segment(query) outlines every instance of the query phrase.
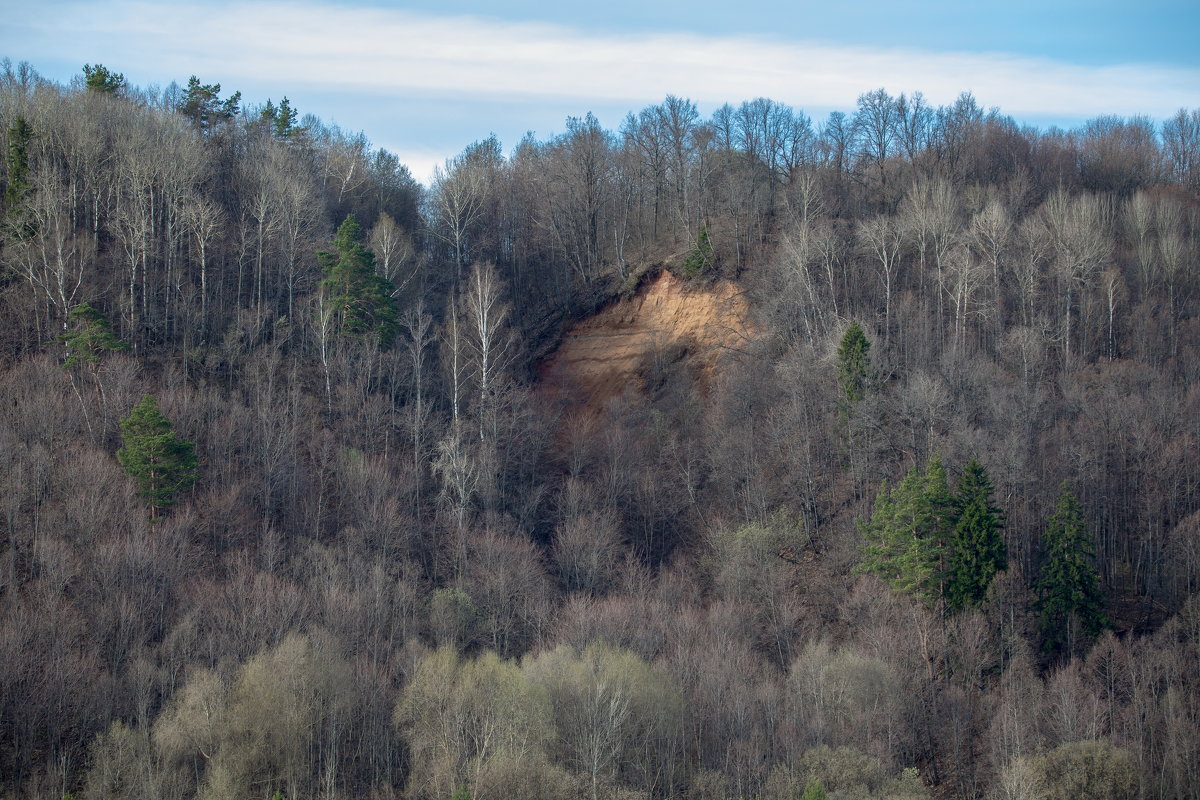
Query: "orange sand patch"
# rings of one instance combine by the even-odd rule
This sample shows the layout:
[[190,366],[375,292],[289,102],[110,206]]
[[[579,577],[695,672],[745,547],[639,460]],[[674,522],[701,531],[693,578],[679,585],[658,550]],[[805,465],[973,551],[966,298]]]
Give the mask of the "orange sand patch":
[[701,381],[707,384],[723,355],[742,346],[748,337],[747,304],[738,286],[727,280],[701,288],[689,288],[665,270],[642,286],[633,297],[618,301],[570,328],[559,347],[543,364],[540,373],[542,390],[563,396],[568,406],[599,412],[610,399],[628,390],[642,392],[646,386],[642,373],[658,354],[683,348]]

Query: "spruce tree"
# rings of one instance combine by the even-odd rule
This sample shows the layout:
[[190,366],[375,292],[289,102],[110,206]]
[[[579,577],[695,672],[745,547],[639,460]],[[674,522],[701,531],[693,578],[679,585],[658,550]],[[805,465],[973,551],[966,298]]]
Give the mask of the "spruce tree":
[[173,432],[171,424],[158,408],[153,396],[147,394],[133,409],[129,417],[120,422],[124,447],[117,451],[117,459],[137,484],[140,496],[149,504],[151,520],[173,505],[179,493],[191,487],[197,478],[197,461],[193,442],[180,438]]
[[273,132],[276,118],[278,112],[276,107],[270,98],[265,105],[260,112],[259,121],[265,124],[268,130]]
[[259,121],[264,124],[273,136],[283,139],[287,139],[295,132],[298,113],[291,105],[289,99],[285,96],[277,108],[269,98],[261,111]]
[[1036,584],[1044,649],[1052,653],[1073,649],[1075,629],[1090,637],[1096,635],[1108,624],[1101,610],[1102,601],[1098,574],[1093,564],[1093,544],[1079,503],[1069,485],[1065,482],[1061,488],[1055,511],[1048,520],[1042,539],[1043,557]]
[[839,403],[844,413],[864,399],[873,377],[870,364],[870,343],[861,327],[856,321],[852,321],[845,331],[837,351],[838,367],[838,379],[840,391]]
[[914,466],[894,490],[884,483],[877,497],[871,521],[860,527],[867,542],[863,549],[864,557],[855,571],[876,574],[887,582],[894,591],[919,600],[929,606],[934,606],[941,597],[950,536],[954,523],[954,503],[946,482],[946,475],[939,454],[930,458],[924,473]]
[[973,458],[966,466],[957,483],[954,500],[956,519],[950,545],[949,568],[946,584],[946,605],[952,611],[980,604],[994,575],[1007,567],[1006,550],[1002,535],[1003,513],[993,502],[993,488],[984,468]]
[[273,120],[273,132],[277,137],[285,139],[291,135],[295,128],[295,123],[298,115],[296,110],[291,105],[289,99],[285,96],[281,101]]

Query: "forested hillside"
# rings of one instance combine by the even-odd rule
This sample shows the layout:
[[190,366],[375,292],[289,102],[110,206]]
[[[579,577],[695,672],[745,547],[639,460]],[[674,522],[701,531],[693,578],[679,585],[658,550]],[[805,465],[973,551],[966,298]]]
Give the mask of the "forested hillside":
[[[591,114],[567,120],[562,134],[504,149],[493,136],[469,145],[423,188],[395,156],[278,100],[253,106],[213,75],[147,91],[96,65],[65,87],[5,60],[0,66],[0,268],[0,796],[15,798],[795,798],[1200,798],[1200,108],[1162,122],[1103,116],[1074,131],[1028,129],[965,94],[949,107],[879,90],[821,121],[764,98],[721,107],[710,117],[673,95],[606,131]],[[597,311],[623,320],[665,281],[664,269],[694,293],[738,304],[736,336],[681,332],[653,341],[626,388],[539,382]]]

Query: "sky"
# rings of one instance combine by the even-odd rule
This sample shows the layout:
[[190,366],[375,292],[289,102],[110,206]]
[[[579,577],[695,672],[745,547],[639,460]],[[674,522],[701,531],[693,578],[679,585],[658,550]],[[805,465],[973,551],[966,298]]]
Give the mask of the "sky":
[[102,63],[140,87],[184,84],[190,75],[243,94],[243,105],[254,106],[286,96],[301,114],[312,113],[397,154],[419,181],[428,182],[434,166],[493,133],[509,151],[530,131],[540,140],[564,131],[566,118],[593,112],[605,127],[616,130],[624,116],[673,94],[693,100],[705,116],[723,103],[766,97],[802,110],[818,123],[833,110],[852,112],[858,95],[882,87],[893,93],[921,91],[935,105],[949,103],[962,91],[972,91],[983,108],[997,107],[1021,123],[1069,128],[1101,114],[1145,115],[1158,122],[1182,107],[1200,107],[1200,3],[1175,0],[1051,0],[984,4],[954,0],[869,2],[614,0],[593,3],[477,0],[305,0],[153,0],[0,0],[0,57],[29,62],[45,77],[66,84],[87,64]]

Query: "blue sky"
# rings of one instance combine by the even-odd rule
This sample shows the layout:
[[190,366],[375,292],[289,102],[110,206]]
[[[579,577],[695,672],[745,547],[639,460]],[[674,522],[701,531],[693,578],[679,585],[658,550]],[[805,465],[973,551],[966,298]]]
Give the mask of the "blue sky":
[[1101,113],[1144,114],[1159,120],[1181,107],[1200,107],[1200,2],[1009,2],[992,6],[963,2],[810,3],[806,2],[659,2],[623,0],[584,4],[527,0],[501,3],[470,0],[308,0],[304,2],[214,0],[85,2],[0,0],[0,56],[29,61],[46,77],[65,83],[87,63],[102,63],[140,85],[184,83],[190,74],[241,92],[248,105],[288,96],[301,113],[314,113],[395,152],[424,180],[436,164],[493,131],[510,150],[527,130],[543,138],[563,130],[565,117],[593,111],[605,126],[615,129],[623,116],[672,93],[695,100],[705,115],[721,104],[766,96],[802,109],[819,122],[831,109],[852,110],[858,94],[883,86],[893,93],[923,91],[934,104],[948,103],[962,90],[972,90],[980,102],[1031,124],[1071,126]]

